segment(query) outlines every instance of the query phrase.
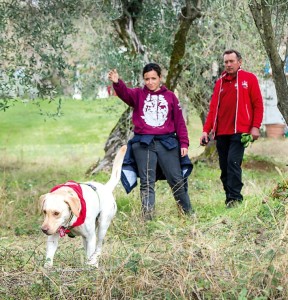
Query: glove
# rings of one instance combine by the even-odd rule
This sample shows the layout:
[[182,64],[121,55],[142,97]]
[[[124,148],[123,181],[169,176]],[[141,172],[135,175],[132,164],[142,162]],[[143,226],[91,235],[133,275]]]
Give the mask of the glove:
[[241,141],[243,144],[244,148],[247,148],[249,146],[250,142],[253,143],[254,141],[254,140],[251,134],[247,133],[242,133],[241,137]]

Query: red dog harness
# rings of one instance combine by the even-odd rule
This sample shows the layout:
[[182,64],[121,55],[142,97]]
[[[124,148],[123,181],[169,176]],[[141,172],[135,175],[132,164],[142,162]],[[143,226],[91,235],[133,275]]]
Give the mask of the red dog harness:
[[61,227],[60,226],[59,233],[60,237],[66,236],[65,235],[66,233],[70,233],[70,229],[74,227],[82,225],[84,223],[86,216],[86,203],[83,197],[83,193],[80,184],[79,184],[74,181],[68,181],[68,182],[56,186],[51,189],[50,192],[52,192],[62,187],[68,187],[73,189],[76,193],[80,201],[81,207],[80,213],[78,218],[77,219],[69,228]]

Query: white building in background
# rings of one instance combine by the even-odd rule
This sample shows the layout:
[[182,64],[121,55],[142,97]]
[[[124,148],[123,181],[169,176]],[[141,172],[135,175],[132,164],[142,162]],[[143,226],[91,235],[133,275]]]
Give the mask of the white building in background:
[[285,121],[282,115],[277,106],[277,96],[276,92],[275,85],[272,78],[271,77],[269,78],[260,80],[260,86],[263,98],[264,104],[264,110],[263,125],[270,124],[285,124]]
[[[264,72],[266,76],[261,80],[259,80],[264,103],[264,115],[262,124],[264,125],[264,129],[266,132],[267,136],[271,135],[271,130],[274,132],[272,137],[282,136],[287,133],[288,128],[284,118],[278,108],[277,103],[278,103],[275,85],[272,78],[272,72],[269,61],[265,65]],[[286,77],[288,77],[288,55],[285,60],[285,57],[285,55],[281,58],[285,61],[284,70]],[[279,133],[274,133],[277,129]],[[288,94],[287,96],[287,102],[288,100]]]
[[74,91],[72,97],[73,99],[78,100],[82,100],[82,86],[80,73],[79,68],[80,67],[77,63],[76,68],[75,74]]
[[110,96],[108,90],[107,86],[100,86],[98,87],[98,91],[97,98],[103,99],[101,98],[108,98]]

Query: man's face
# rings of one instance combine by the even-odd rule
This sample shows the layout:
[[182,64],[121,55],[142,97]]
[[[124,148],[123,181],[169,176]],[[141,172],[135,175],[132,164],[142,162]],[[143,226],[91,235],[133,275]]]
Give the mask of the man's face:
[[234,75],[236,74],[238,69],[240,68],[242,62],[241,58],[240,60],[238,59],[236,54],[234,53],[230,53],[232,54],[225,54],[224,57],[224,61],[225,71],[230,75]]

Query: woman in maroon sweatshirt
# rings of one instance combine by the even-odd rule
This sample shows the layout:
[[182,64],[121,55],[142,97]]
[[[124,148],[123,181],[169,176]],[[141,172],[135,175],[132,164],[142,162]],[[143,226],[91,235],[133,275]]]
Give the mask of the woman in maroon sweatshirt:
[[128,88],[122,80],[120,79],[116,69],[112,70],[108,73],[108,77],[113,83],[113,88],[120,99],[133,108],[133,114],[132,119],[134,126],[134,138],[128,142],[131,144],[131,154],[136,163],[137,169],[137,174],[140,178],[140,190],[142,205],[142,211],[145,219],[152,219],[155,205],[155,183],[157,179],[157,168],[160,168],[172,189],[174,197],[182,212],[189,214],[193,212],[187,190],[187,184],[185,188],[183,169],[180,162],[182,157],[187,157],[189,142],[187,129],[180,105],[178,100],[174,93],[161,84],[161,69],[159,65],[154,63],[150,63],[145,66],[143,70],[144,88]]

